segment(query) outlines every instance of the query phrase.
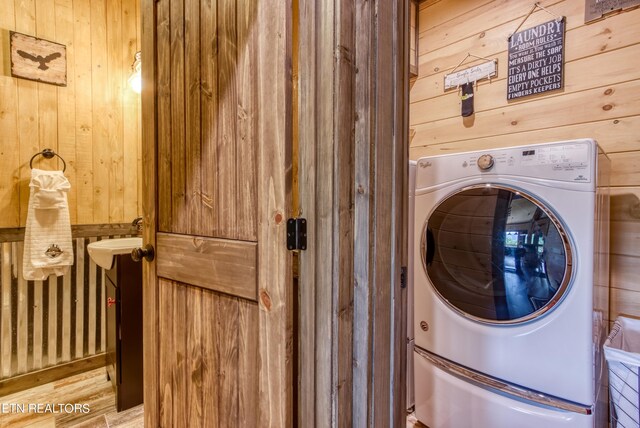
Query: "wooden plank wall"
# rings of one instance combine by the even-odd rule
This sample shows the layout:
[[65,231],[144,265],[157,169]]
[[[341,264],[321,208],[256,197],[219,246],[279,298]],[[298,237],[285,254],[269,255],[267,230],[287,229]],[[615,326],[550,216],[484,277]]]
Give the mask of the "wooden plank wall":
[[22,278],[23,241],[0,241],[0,381],[45,368],[96,355],[105,351],[105,271],[92,261],[87,252],[88,243],[111,237],[122,237],[131,235],[98,236],[81,236],[73,238],[74,262],[69,274],[59,277],[52,276],[47,281],[27,281]]
[[[410,150],[410,158],[461,151],[589,137],[596,139],[612,161],[611,190],[611,263],[610,320],[621,314],[640,316],[640,178],[640,26],[640,8],[612,14],[605,19],[588,24],[584,23],[584,0],[544,0],[539,3],[554,14],[566,16],[564,90],[506,102],[507,38],[517,27],[531,8],[532,3],[497,0],[427,0],[419,5],[419,76],[413,83],[410,94],[410,128],[415,131]],[[468,54],[498,59],[498,78],[479,83],[474,94],[475,116],[464,120],[460,114],[460,98],[456,90],[443,92],[443,75],[454,68]],[[536,10],[526,22],[524,28],[553,19],[547,12]]]
[[299,402],[298,425],[322,427],[399,427],[405,425],[403,348],[405,335],[401,306],[406,297],[400,285],[403,241],[403,189],[407,163],[405,142],[408,63],[408,12],[404,2],[374,1],[369,0],[326,2],[301,0],[299,6],[299,65],[298,108],[299,133],[300,211],[308,221],[307,238],[315,244],[300,253],[298,397]]
[[[71,224],[112,223],[130,221],[139,215],[140,173],[140,97],[128,87],[127,82],[135,52],[139,49],[139,12],[136,0],[46,0],[40,1],[0,0],[0,197],[0,228],[25,226],[29,191],[29,159],[44,148],[52,148],[64,158],[67,164],[66,175],[72,186],[69,195]],[[67,87],[61,87],[10,77],[9,31],[15,31],[67,45]],[[45,169],[61,168],[61,161],[38,158],[33,166]]]

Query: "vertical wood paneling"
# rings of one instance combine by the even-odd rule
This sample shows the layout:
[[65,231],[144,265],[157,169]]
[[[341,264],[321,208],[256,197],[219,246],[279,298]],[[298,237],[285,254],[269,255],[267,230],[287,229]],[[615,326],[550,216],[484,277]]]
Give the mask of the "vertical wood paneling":
[[[216,185],[217,180],[216,175],[218,160],[216,147],[218,136],[218,87],[217,83],[218,67],[218,58],[217,35],[218,28],[217,7],[217,0],[201,2],[201,23],[200,27],[202,56],[201,63],[201,80],[202,96],[201,100],[202,130],[202,156],[203,164],[213,166],[202,170],[201,185],[202,210],[201,215],[203,231],[218,231],[218,189]],[[159,178],[163,180],[163,174],[159,174]],[[159,44],[159,51],[161,56],[162,50]],[[162,42],[159,37],[158,43]]]
[[255,208],[257,200],[256,163],[257,150],[256,129],[258,115],[254,82],[257,81],[256,57],[257,53],[256,46],[257,31],[253,25],[256,10],[255,5],[249,2],[237,2],[237,47],[236,85],[237,91],[236,140],[237,148],[235,153],[237,177],[237,188],[236,195],[238,239],[254,241],[257,239],[256,233],[257,221]]
[[170,334],[173,338],[173,347],[171,350],[174,356],[174,365],[171,371],[171,386],[173,399],[172,426],[179,427],[184,427],[189,426],[187,423],[187,412],[183,411],[187,397],[187,391],[191,382],[187,374],[186,347],[187,310],[186,304],[187,286],[179,285],[175,284],[172,288],[172,330]]
[[[399,278],[394,265],[397,248],[393,239],[396,231],[391,227],[382,226],[376,229],[372,244],[376,247],[372,254],[375,259],[390,260],[385,264],[374,263],[372,280],[375,285],[373,296],[372,328],[375,333],[372,338],[373,383],[373,426],[378,427],[393,426],[393,407],[389,404],[390,395],[386,388],[393,384],[392,355],[386,347],[393,336],[394,323],[393,308],[389,303],[394,301],[394,286]],[[394,217],[400,213],[394,201],[396,175],[392,172],[396,166],[390,159],[396,159],[394,151],[397,145],[379,143],[385,141],[394,141],[394,126],[390,126],[386,123],[394,116],[395,105],[391,100],[395,100],[395,87],[388,81],[376,88],[376,96],[378,100],[390,100],[386,102],[377,101],[373,119],[377,143],[373,159],[375,171],[372,189],[377,197],[373,213],[377,223],[381,225],[395,225]],[[393,71],[393,66],[388,69],[383,68],[385,64],[394,64],[393,44],[389,42],[388,35],[393,34],[397,31],[391,19],[378,19],[376,29],[380,38],[374,52],[379,70]],[[377,12],[381,16],[393,16],[395,11],[392,4],[383,2]]]
[[258,377],[258,336],[252,333],[258,327],[258,309],[255,303],[239,300],[238,303],[238,353],[239,357],[238,376],[238,413],[237,422],[238,426],[247,427],[254,427],[259,426],[258,410],[254,404],[257,402],[259,394],[255,387]]
[[[337,14],[335,2],[319,4],[316,13],[319,24],[316,38],[308,48],[311,52],[316,52],[318,80],[314,89],[317,94],[314,101],[317,105],[315,118],[316,124],[316,135],[312,136],[316,152],[316,163],[308,168],[317,175],[317,188],[308,194],[317,200],[315,207],[315,237],[316,257],[333,261],[334,235],[334,223],[339,223],[339,219],[333,218],[333,207],[336,202],[334,189],[337,184],[335,179],[333,155],[336,144],[333,134],[334,130],[335,113],[333,104],[335,79],[334,68],[334,48],[337,44],[335,32],[336,18]],[[337,409],[332,403],[337,377],[333,357],[339,352],[335,347],[337,338],[333,337],[332,318],[334,310],[332,283],[334,267],[332,263],[316,263],[314,281],[325,286],[317,286],[315,290],[316,317],[315,322],[316,347],[315,354],[316,359],[315,424],[319,426],[336,426]],[[317,347],[318,342],[331,336],[331,346]],[[301,204],[302,213],[309,211],[305,204]],[[340,248],[339,242],[335,242],[335,247]],[[306,143],[301,140],[301,146]]]
[[186,332],[186,375],[191,381],[188,385],[186,403],[188,407],[186,421],[187,426],[195,428],[208,426],[206,422],[202,419],[203,415],[203,365],[204,363],[202,353],[203,334],[202,313],[203,300],[202,295],[204,291],[196,287],[189,287],[186,291],[186,302],[185,306],[192,316],[187,319]]
[[[145,194],[143,194],[143,169],[142,160],[143,156],[142,141],[142,131],[141,120],[135,120],[142,119],[141,95],[136,98],[137,105],[137,109],[136,119],[130,119],[128,119],[137,125],[137,132],[135,140],[131,140],[131,144],[135,146],[137,150],[137,172],[136,177],[138,181],[137,192],[137,212],[140,216],[144,212],[142,208]],[[135,18],[136,30],[136,51],[142,51],[142,15],[141,11],[142,5],[142,0],[133,0],[135,7],[136,14]],[[147,76],[142,79],[147,88],[152,87],[153,83]],[[154,61],[155,54],[147,52],[148,63]],[[127,195],[125,193],[125,200],[128,201]],[[127,210],[125,206],[125,217],[127,214]],[[147,69],[154,67],[147,65]]]
[[[25,225],[29,194],[30,171],[28,165],[32,155],[40,150],[39,141],[39,132],[38,83],[21,79],[17,79],[18,89],[17,114],[19,119],[18,126],[18,136],[20,151],[20,224],[15,226]],[[32,35],[36,34],[35,21],[35,0],[28,0],[16,3],[16,18],[15,29],[19,32]],[[33,166],[37,167],[41,164],[36,161]]]
[[[370,267],[368,262],[371,258],[371,249],[368,244],[371,209],[371,192],[372,178],[369,166],[371,155],[371,125],[366,119],[371,113],[372,99],[375,95],[368,79],[356,80],[355,89],[355,114],[363,120],[357,120],[355,125],[354,162],[356,166],[354,175],[355,185],[358,190],[355,195],[354,208],[354,246],[360,248],[354,261],[354,314],[353,333],[354,337],[353,356],[354,360],[353,385],[354,401],[364,402],[368,399],[367,389],[371,379],[369,367],[372,346],[370,325],[367,320],[372,304],[372,291],[370,285]],[[356,46],[367,46],[372,29],[373,6],[369,1],[359,0],[356,4]],[[369,49],[360,48],[355,53],[356,67],[363,76],[370,76],[373,71],[374,57]],[[368,426],[369,410],[367,406],[354,406],[353,411],[353,426]]]
[[[138,214],[140,151],[139,112],[139,96],[131,91],[126,84],[137,43],[139,28],[136,0],[103,1],[73,0],[3,0],[0,26],[5,32],[0,37],[8,47],[8,31],[15,31],[64,44],[67,52],[67,86],[62,87],[10,77],[8,50],[0,50],[0,61],[3,65],[0,81],[0,126],[3,130],[0,141],[4,155],[0,157],[0,206],[4,215],[0,219],[0,227],[18,227],[25,225],[29,192],[29,161],[34,154],[45,148],[53,148],[64,158],[67,164],[66,176],[71,181],[71,190],[68,196],[72,224],[84,224],[131,221]],[[62,164],[57,158],[49,160],[39,157],[34,160],[34,167],[45,169],[61,168]]]
[[[310,213],[312,251],[300,253],[301,371],[301,413],[298,421],[302,426],[311,414],[315,426],[360,426],[377,427],[402,426],[401,371],[402,328],[400,274],[402,247],[402,178],[405,172],[405,72],[405,7],[408,2],[326,2],[300,1],[300,124],[306,124],[300,130],[300,206],[303,213]],[[306,332],[315,336],[313,341],[304,336]]]
[[341,237],[338,243],[339,262],[333,269],[333,283],[337,285],[337,301],[335,307],[336,319],[334,326],[334,335],[336,343],[333,359],[336,369],[337,401],[345,403],[337,408],[337,426],[345,427],[353,425],[353,308],[354,284],[353,277],[354,259],[346,255],[353,255],[353,187],[355,104],[355,78],[356,73],[355,56],[356,49],[355,32],[355,4],[351,1],[339,1],[336,12],[342,18],[336,33],[336,43],[340,48],[337,57],[336,69],[335,96],[340,102],[335,103],[335,143],[334,156],[340,160],[336,169],[336,181],[341,183],[334,191],[333,219],[340,219],[336,233]]
[[137,30],[138,26],[137,6],[140,1],[132,0],[123,0],[121,14],[122,19],[120,55],[121,65],[119,74],[122,90],[122,104],[123,152],[122,160],[123,170],[123,218],[126,220],[135,218],[142,214],[137,203],[127,203],[131,201],[139,201],[141,185],[138,178],[140,174],[139,150],[141,149],[140,138],[140,96],[128,88],[128,79],[136,52],[139,51]]
[[185,87],[184,72],[185,68],[184,11],[185,4],[181,1],[170,1],[170,58],[169,62],[170,78],[169,86],[171,99],[170,110],[170,121],[171,131],[170,138],[171,191],[171,199],[170,203],[172,214],[171,231],[178,233],[188,233],[186,224],[188,220],[185,209],[186,203],[186,197],[185,178],[186,174],[185,153]]
[[[67,86],[56,88],[57,94],[57,101],[58,121],[57,125],[58,135],[58,152],[66,162],[66,168],[65,175],[69,180],[71,188],[75,189],[78,185],[76,169],[76,81],[76,72],[75,67],[77,59],[75,50],[68,47],[66,52],[67,62]],[[55,15],[56,41],[67,46],[74,47],[74,17],[72,0],[55,0]],[[77,197],[78,193],[74,191],[67,194],[71,224],[77,224]],[[58,167],[62,167],[61,162]]]
[[[142,22],[141,28],[141,45],[147,59],[147,65],[143,67],[142,74],[144,83],[142,88],[141,107],[142,122],[140,127],[142,131],[141,157],[143,174],[139,177],[145,192],[141,200],[144,217],[143,230],[143,240],[148,244],[156,246],[156,234],[162,225],[158,217],[159,206],[161,202],[157,191],[159,182],[157,172],[161,169],[158,155],[160,148],[160,140],[157,136],[159,121],[158,99],[166,90],[158,86],[158,52],[156,48],[157,32],[166,31],[164,21],[160,21],[160,15],[163,8],[159,2],[157,10],[155,0],[143,0],[139,2]],[[144,387],[145,412],[144,423],[148,427],[161,426],[160,404],[162,400],[162,385],[159,378],[158,364],[160,352],[159,331],[160,327],[159,298],[161,284],[156,277],[156,263],[147,263],[143,271],[143,332],[145,343],[143,350],[143,362],[144,380],[146,385],[158,385],[158,387]],[[162,28],[156,23],[163,22]]]
[[218,72],[217,76],[218,107],[218,129],[217,150],[218,200],[214,202],[218,213],[218,236],[232,239],[237,237],[236,218],[237,207],[235,202],[236,188],[236,127],[237,113],[236,109],[238,104],[236,83],[237,47],[236,0],[218,0],[218,39]]
[[75,80],[77,96],[75,105],[76,121],[75,127],[76,147],[76,163],[77,185],[75,189],[77,204],[76,210],[77,214],[77,220],[79,224],[89,224],[94,222],[94,178],[98,180],[104,178],[94,174],[93,165],[94,129],[93,124],[93,109],[92,60],[92,45],[85,42],[91,39],[91,2],[81,1],[73,1],[74,22],[75,70],[76,76]]
[[[109,5],[105,4],[106,14],[106,49],[107,87],[105,103],[107,117],[108,155],[104,157],[108,171],[108,183],[109,217],[107,222],[117,222],[124,218],[124,162],[123,117],[124,89],[122,76],[127,73],[127,66],[123,63],[122,50],[124,43],[122,32],[122,0],[107,0]],[[135,183],[126,183],[135,189]]]
[[[217,354],[219,391],[217,408],[220,415],[220,426],[230,426],[237,422],[238,412],[238,328],[238,299],[221,295],[219,295],[216,313],[216,350]],[[237,326],[233,331],[227,326]]]
[[[256,85],[257,77],[257,33],[254,27],[256,8],[252,5],[225,0],[216,2],[204,2],[196,9],[190,3],[172,2],[158,5],[157,45],[158,53],[158,85],[159,169],[169,173],[160,175],[159,214],[160,230],[181,233],[202,233],[209,236],[255,240],[257,223],[255,209],[257,202],[257,122],[258,118]],[[199,165],[210,165],[204,169]]]
[[[0,219],[0,227],[11,227],[19,224],[19,175],[20,153],[17,122],[17,81],[8,77],[8,62],[5,61],[1,69],[0,84],[0,130],[0,144],[3,164],[0,170],[0,209],[3,214]],[[3,3],[3,11],[0,15],[0,28],[4,29],[15,28],[15,9],[13,1]],[[8,31],[3,31],[0,35],[0,43],[8,47]]]
[[292,281],[292,256],[283,245],[286,241],[286,219],[291,217],[291,185],[289,175],[291,164],[292,113],[291,108],[291,0],[286,0],[260,1],[257,6],[253,29],[260,35],[257,39],[257,74],[260,84],[256,84],[258,111],[256,139],[258,143],[257,181],[258,251],[259,302],[258,307],[258,334],[259,370],[258,421],[267,421],[270,427],[292,427],[293,386],[291,353],[293,304]]
[[172,152],[171,101],[171,82],[172,78],[170,69],[171,47],[171,32],[170,1],[157,3],[157,81],[156,85],[157,91],[157,108],[158,170],[162,173],[158,174],[158,222],[160,231],[172,231],[172,176],[171,172],[173,163]]
[[413,77],[417,76],[418,70],[418,45],[417,47],[418,39],[417,30],[418,8],[418,0],[410,0],[409,4],[409,67],[410,75]]
[[185,118],[186,122],[185,137],[185,199],[187,210],[183,215],[187,221],[186,229],[193,234],[201,232],[201,214],[202,209],[201,186],[201,108],[200,65],[201,61],[200,48],[200,6],[199,1],[185,4],[185,84]]
[[217,331],[219,327],[216,322],[216,317],[217,307],[219,300],[219,295],[213,292],[202,292],[202,345],[203,370],[202,379],[202,384],[207,386],[207,393],[203,392],[202,403],[202,413],[203,421],[207,421],[208,425],[213,427],[222,426],[220,423],[221,417],[218,410],[218,398],[220,394],[220,390],[218,373],[219,361],[219,355],[216,349]]
[[108,100],[109,92],[105,82],[108,82],[107,26],[106,7],[107,0],[92,0],[91,5],[91,51],[92,73],[92,85],[93,167],[94,180],[93,187],[93,221],[97,223],[108,223],[110,219],[109,201],[110,153],[109,116],[110,116]]
[[[52,148],[58,152],[58,130],[57,87],[49,84],[37,83],[38,96],[38,115],[39,119],[38,123],[39,145],[40,150],[47,148]],[[36,27],[36,36],[48,40],[56,40],[55,11],[55,4],[54,0],[37,0],[35,9]],[[58,168],[59,159],[55,158],[48,162]]]
[[[158,288],[159,318],[158,339],[159,349],[158,356],[160,367],[169,367],[173,366],[175,360],[173,326],[173,311],[175,306],[179,303],[174,300],[172,285],[170,281],[159,280]],[[166,427],[173,426],[173,411],[174,407],[173,386],[173,373],[168,370],[159,369],[158,371],[160,410],[159,418],[160,426]]]
[[258,306],[254,303],[191,286],[160,280],[160,360],[168,364],[160,369],[162,411],[159,418],[172,426],[221,426],[258,426],[258,409],[255,404],[258,397],[258,391],[255,386],[258,374],[258,338],[252,331],[258,324]]
[[[298,106],[297,110],[299,129],[298,133],[299,167],[299,206],[310,226],[316,224],[316,195],[303,190],[316,188],[316,170],[307,166],[316,164],[316,132],[320,124],[315,120],[318,107],[316,101],[316,82],[323,73],[317,66],[315,58],[306,54],[311,46],[315,45],[320,32],[316,25],[312,25],[320,14],[318,3],[300,1],[297,24],[299,25],[298,58],[299,63]],[[316,268],[315,261],[317,257],[316,245],[310,245],[304,255],[300,254],[300,268],[299,301],[300,309],[298,335],[298,351],[299,355],[298,370],[299,383],[297,392],[298,406],[297,424],[302,427],[309,421],[316,421],[316,394],[317,390],[316,375],[326,367],[315,363],[316,341]],[[308,227],[307,235],[309,242],[316,242],[316,227]],[[369,6],[370,2],[363,0],[363,4]],[[358,12],[363,8],[357,7]],[[360,69],[365,73],[365,68]],[[368,141],[363,143],[368,146]]]
[[0,217],[0,227],[11,227],[19,224],[20,195],[19,186],[19,142],[17,128],[17,112],[16,108],[17,90],[17,83],[12,79],[0,77],[0,127],[3,131],[0,135],[0,145],[2,152],[2,158],[3,166],[0,170],[0,208],[4,214]]

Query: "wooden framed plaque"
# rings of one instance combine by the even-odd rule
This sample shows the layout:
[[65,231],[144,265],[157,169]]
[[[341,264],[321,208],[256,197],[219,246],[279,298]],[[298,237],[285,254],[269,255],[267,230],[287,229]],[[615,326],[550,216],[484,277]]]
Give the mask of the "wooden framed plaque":
[[60,86],[66,86],[67,82],[66,71],[66,46],[61,44],[11,31],[10,36],[11,70],[11,76],[40,82],[44,83],[48,83]]

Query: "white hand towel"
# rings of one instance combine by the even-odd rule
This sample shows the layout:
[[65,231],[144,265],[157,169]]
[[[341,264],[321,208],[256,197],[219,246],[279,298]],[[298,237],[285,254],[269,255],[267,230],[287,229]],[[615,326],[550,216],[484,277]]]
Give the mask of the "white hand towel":
[[23,275],[26,280],[45,280],[52,274],[59,276],[66,274],[74,261],[71,234],[71,229],[67,198],[67,194],[70,189],[70,183],[64,176],[63,171],[46,171],[32,168],[30,187],[30,195],[25,233],[25,238],[23,264]]

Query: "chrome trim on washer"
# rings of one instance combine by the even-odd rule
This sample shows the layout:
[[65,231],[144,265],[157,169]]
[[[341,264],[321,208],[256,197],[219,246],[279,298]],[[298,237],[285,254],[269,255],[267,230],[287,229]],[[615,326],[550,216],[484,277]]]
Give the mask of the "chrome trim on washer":
[[587,415],[593,414],[593,406],[587,406],[524,388],[492,377],[456,364],[452,362],[414,345],[414,352],[427,360],[440,369],[454,376],[461,378],[466,381],[477,384],[481,387],[492,389],[513,397],[561,410]]
[[449,302],[432,282],[429,276],[426,263],[426,234],[428,223],[432,213],[430,213],[425,222],[422,231],[420,249],[422,265],[430,284],[437,295],[444,303],[456,312],[466,318],[480,323],[492,325],[511,325],[524,323],[538,318],[551,310],[565,297],[572,277],[573,265],[573,257],[570,240],[562,224],[551,210],[544,205],[537,199],[524,190],[515,187],[490,183],[482,183],[463,187],[451,193],[439,201],[432,212],[446,200],[455,195],[464,191],[474,189],[487,187],[505,190],[516,193],[531,202],[544,211],[555,226],[562,240],[565,251],[566,262],[565,273],[563,279],[556,292],[546,305],[535,311],[523,317],[507,320],[492,320],[475,316],[463,311]]

